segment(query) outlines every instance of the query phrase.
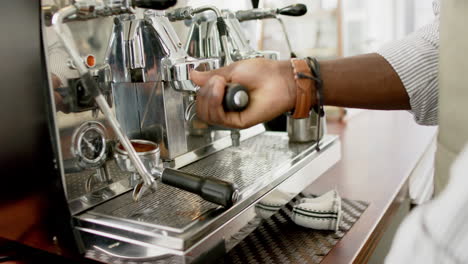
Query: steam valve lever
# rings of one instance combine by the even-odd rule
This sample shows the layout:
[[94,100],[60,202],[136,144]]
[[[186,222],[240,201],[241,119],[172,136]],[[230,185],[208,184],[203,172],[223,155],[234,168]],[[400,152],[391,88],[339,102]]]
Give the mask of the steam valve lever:
[[301,16],[307,13],[307,7],[303,4],[293,4],[279,9],[277,10],[277,14],[289,16]]
[[[225,93],[223,100],[223,107],[225,112],[241,112],[247,108],[249,103],[249,96],[247,88],[239,84],[231,83],[226,86]],[[231,135],[232,145],[236,147],[240,146],[240,138],[241,136],[239,130],[235,129],[231,131]]]
[[236,14],[237,19],[241,22],[246,21],[260,19],[277,18],[277,15],[294,16],[301,16],[307,13],[307,9],[306,5],[302,4],[293,4],[279,9],[271,8],[258,9],[244,10],[237,11]]

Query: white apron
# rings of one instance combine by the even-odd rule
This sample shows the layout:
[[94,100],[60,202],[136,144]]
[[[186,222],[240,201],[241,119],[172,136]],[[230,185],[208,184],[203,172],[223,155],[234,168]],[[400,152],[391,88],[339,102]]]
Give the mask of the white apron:
[[450,166],[458,155],[468,140],[468,1],[462,0],[441,0],[442,7],[440,31],[440,59],[439,124],[438,147],[436,155],[435,170],[435,194],[437,195],[447,184]]

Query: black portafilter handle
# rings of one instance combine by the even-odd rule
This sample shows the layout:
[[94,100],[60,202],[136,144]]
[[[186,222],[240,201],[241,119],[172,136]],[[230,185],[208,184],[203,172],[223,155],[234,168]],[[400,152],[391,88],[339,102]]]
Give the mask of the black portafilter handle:
[[226,112],[240,112],[246,109],[249,103],[249,95],[248,90],[245,86],[235,83],[229,83],[226,87],[223,102],[223,107]]
[[148,9],[163,10],[173,6],[177,3],[177,0],[132,0],[132,4],[134,7],[138,7]]
[[221,205],[227,208],[232,206],[237,201],[239,193],[235,184],[215,178],[207,177],[203,177],[167,168],[163,170],[161,178],[162,183],[170,185],[201,196],[205,200]]
[[302,4],[294,4],[281,8],[280,7],[277,11],[277,13],[281,15],[292,16],[301,16],[307,13],[307,9],[306,5]]

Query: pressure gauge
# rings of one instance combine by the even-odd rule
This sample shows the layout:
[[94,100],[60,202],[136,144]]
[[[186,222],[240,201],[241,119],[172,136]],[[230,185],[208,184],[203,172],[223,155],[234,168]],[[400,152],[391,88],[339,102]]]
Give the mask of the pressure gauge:
[[72,152],[78,160],[78,165],[84,168],[96,168],[101,166],[105,162],[106,158],[106,144],[105,127],[101,123],[94,121],[89,121],[84,123],[79,127],[75,131],[73,137]]

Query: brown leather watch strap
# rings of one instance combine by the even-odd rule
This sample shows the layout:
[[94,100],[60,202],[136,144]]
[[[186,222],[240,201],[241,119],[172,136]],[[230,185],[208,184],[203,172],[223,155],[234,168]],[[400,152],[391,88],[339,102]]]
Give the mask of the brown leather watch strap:
[[299,78],[296,74],[301,73],[308,75],[312,75],[312,74],[307,62],[305,60],[297,59],[291,59],[291,63],[293,68],[296,84],[296,103],[293,115],[291,116],[296,119],[300,119],[309,117],[309,115],[312,103],[312,94],[313,80],[306,78]]

